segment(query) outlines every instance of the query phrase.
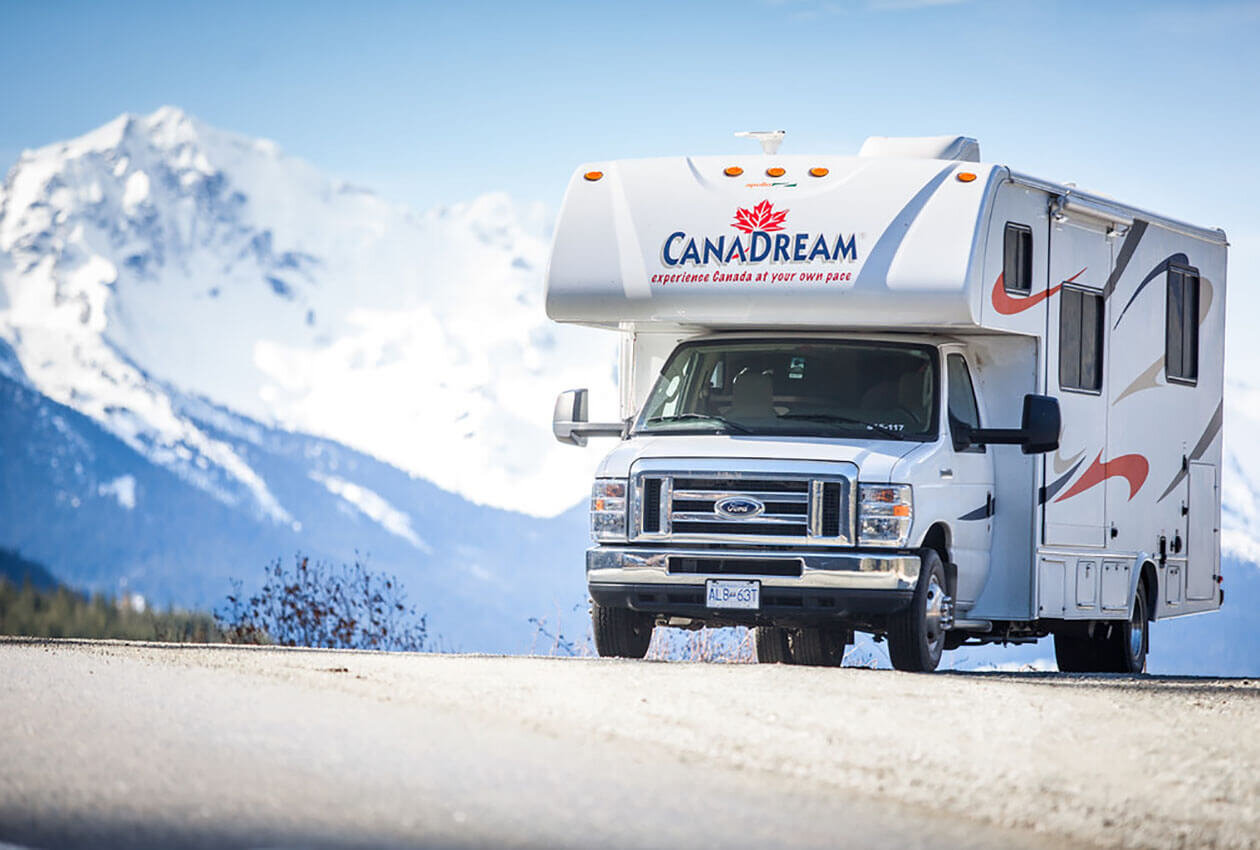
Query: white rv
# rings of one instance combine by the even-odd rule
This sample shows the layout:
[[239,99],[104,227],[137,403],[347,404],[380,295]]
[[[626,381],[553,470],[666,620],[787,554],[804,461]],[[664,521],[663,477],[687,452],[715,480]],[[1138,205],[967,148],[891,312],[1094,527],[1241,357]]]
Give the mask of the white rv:
[[622,335],[620,422],[590,423],[584,389],[560,394],[553,425],[557,439],[580,444],[597,434],[620,439],[599,467],[591,498],[592,547],[585,563],[599,654],[642,658],[654,626],[754,625],[759,661],[837,665],[856,630],[887,640],[892,664],[902,670],[933,670],[944,651],[964,644],[1029,642],[1051,634],[1062,671],[1143,671],[1151,621],[1218,609],[1226,238],[1223,234],[981,160],[975,140],[869,138],[857,156],[777,155],[777,134],[763,135],[763,154],[596,162],[578,168],[566,192],[547,276],[547,312],[556,321],[608,328]]

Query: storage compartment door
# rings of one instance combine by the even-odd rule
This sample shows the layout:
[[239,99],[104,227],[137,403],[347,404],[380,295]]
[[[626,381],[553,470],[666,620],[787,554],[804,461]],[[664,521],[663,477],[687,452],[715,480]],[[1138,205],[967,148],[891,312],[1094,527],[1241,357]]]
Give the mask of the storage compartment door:
[[1189,465],[1189,544],[1186,592],[1187,600],[1210,600],[1216,593],[1216,578],[1219,572],[1219,507],[1215,465],[1192,461]]

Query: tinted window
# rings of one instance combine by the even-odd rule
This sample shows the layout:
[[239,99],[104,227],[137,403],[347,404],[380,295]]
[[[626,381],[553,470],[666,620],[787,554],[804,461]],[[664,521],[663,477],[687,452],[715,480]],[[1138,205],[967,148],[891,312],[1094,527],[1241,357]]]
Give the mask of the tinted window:
[[1173,266],[1168,270],[1166,334],[1166,376],[1171,380],[1193,382],[1197,380],[1198,366],[1198,349],[1199,275],[1195,270]]
[[1028,226],[1009,222],[1005,225],[1004,238],[1003,272],[1004,288],[1009,291],[1025,293],[1030,293],[1032,285],[1032,231]]
[[682,344],[666,364],[644,407],[635,432],[667,433],[708,432],[747,434],[828,436],[870,439],[932,440],[938,431],[937,357],[934,349],[922,345],[866,341],[765,339],[761,340],[715,340]]
[[[980,428],[980,419],[974,389],[965,359],[960,354],[950,354],[947,359],[948,399],[948,413],[951,430],[951,434],[957,443],[960,435],[960,426]],[[983,451],[983,447],[973,447],[979,451]]]
[[1060,297],[1060,388],[1093,391],[1101,391],[1104,345],[1104,302],[1101,294],[1068,287],[1063,287]]

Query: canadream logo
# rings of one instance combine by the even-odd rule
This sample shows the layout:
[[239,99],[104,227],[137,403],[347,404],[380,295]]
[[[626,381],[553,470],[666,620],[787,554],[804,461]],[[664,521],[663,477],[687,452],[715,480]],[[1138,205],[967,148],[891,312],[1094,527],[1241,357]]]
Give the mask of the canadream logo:
[[694,237],[681,230],[671,233],[662,244],[661,257],[663,264],[670,267],[716,263],[720,265],[774,262],[857,261],[856,235],[801,232],[792,233],[784,232],[788,210],[776,211],[767,199],[750,208],[738,208],[731,226],[745,236],[720,235],[715,237]]

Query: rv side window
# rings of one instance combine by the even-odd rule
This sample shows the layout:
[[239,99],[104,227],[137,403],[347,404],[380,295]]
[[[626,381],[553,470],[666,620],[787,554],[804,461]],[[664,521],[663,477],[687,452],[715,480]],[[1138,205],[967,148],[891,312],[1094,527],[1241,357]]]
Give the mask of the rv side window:
[[[973,385],[966,362],[960,354],[950,354],[947,359],[948,399],[948,414],[951,431],[957,445],[961,425],[976,429],[980,428],[980,419]],[[966,451],[985,452],[985,447],[972,445]]]
[[1199,275],[1195,270],[1171,265],[1168,271],[1166,329],[1166,376],[1172,382],[1197,382],[1198,362]]
[[1005,226],[1004,239],[1003,270],[1004,290],[1027,294],[1031,292],[1032,282],[1032,231],[1028,226],[1009,222]]
[[1096,392],[1101,390],[1102,382],[1104,319],[1102,294],[1064,286],[1061,293],[1060,314],[1060,358],[1059,368],[1060,388]]

